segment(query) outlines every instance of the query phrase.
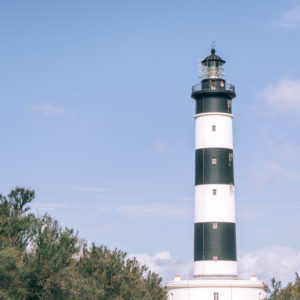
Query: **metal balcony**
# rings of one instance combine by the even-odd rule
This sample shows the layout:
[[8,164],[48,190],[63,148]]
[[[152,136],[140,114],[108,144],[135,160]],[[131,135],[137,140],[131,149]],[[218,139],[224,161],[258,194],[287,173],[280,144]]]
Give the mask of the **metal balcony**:
[[212,91],[216,91],[220,90],[229,91],[235,93],[235,87],[233,84],[227,83],[223,84],[225,83],[221,81],[216,81],[212,82],[206,81],[207,82],[197,84],[193,86],[192,87],[192,93],[200,91],[206,91],[204,90]]

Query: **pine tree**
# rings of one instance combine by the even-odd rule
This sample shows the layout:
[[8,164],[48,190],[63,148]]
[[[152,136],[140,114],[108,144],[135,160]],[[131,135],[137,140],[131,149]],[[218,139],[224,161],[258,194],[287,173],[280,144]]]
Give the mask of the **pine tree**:
[[0,195],[0,299],[7,299],[33,300],[38,299],[61,300],[75,299],[100,300],[163,300],[166,296],[166,291],[162,284],[162,279],[156,274],[148,270],[146,266],[142,265],[134,258],[127,258],[126,252],[117,249],[111,250],[104,246],[97,246],[93,243],[90,248],[85,241],[79,239],[77,232],[69,228],[62,228],[56,220],[47,215],[38,217],[30,212],[30,205],[35,195],[34,191],[17,188],[7,196]]

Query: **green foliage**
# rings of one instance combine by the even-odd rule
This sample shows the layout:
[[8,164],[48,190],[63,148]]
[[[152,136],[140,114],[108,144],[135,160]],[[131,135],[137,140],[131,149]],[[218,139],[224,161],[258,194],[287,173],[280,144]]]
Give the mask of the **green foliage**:
[[300,300],[300,278],[297,272],[295,275],[295,282],[293,283],[288,283],[286,287],[282,287],[281,281],[276,281],[274,277],[271,281],[271,285],[270,287],[266,286],[266,290],[269,295],[268,299],[273,300]]
[[30,237],[31,227],[32,222],[36,218],[31,214],[25,215],[24,213],[30,209],[26,206],[34,199],[34,191],[26,190],[22,188],[16,188],[6,197],[0,194],[0,249],[7,247],[14,247],[20,250],[24,250],[27,244]]
[[74,260],[73,256],[79,253],[80,247],[77,236],[72,229],[65,228],[63,231],[56,221],[46,215],[40,219],[36,219],[32,228],[32,235],[30,247],[30,251],[24,255],[24,272],[23,279],[26,285],[29,299],[63,299],[69,296],[72,285],[72,281],[68,274],[73,270]]
[[105,246],[97,247],[93,243],[91,248],[84,247],[83,252],[78,261],[76,267],[77,271],[86,279],[93,279],[89,283],[91,289],[92,289],[101,295],[99,299],[126,300],[151,299],[155,300],[164,299],[165,295],[165,291],[161,286],[161,278],[159,278],[157,274],[147,271],[147,266],[141,266],[135,258],[131,259],[126,258],[127,254],[126,253],[116,249],[111,251]]
[[117,249],[112,251],[103,246],[98,247],[93,243],[91,247],[87,247],[86,243],[78,238],[78,234],[72,229],[61,227],[56,220],[47,215],[37,217],[29,212],[29,206],[35,195],[34,191],[26,190],[22,188],[16,188],[7,197],[0,195],[0,299],[52,299],[58,300],[62,299],[121,300],[161,300],[166,298],[166,292],[162,285],[162,279],[156,274],[149,271],[146,266],[142,266],[135,258],[129,259],[126,253]]
[[0,250],[0,299],[24,299],[26,292],[25,288],[22,282],[22,278],[23,266],[21,257],[22,253],[14,248],[8,247]]

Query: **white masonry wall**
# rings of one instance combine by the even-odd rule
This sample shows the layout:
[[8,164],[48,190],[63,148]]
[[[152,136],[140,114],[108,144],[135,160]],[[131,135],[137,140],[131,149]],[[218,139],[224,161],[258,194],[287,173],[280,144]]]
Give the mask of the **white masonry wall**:
[[266,295],[263,289],[263,283],[259,281],[245,280],[188,280],[190,281],[183,280],[178,281],[167,282],[168,292],[167,300],[261,300],[265,299]]
[[[236,221],[235,210],[235,196],[234,185],[222,184],[204,184],[204,185],[195,185],[194,204],[194,223],[207,222],[226,222],[235,223]],[[195,149],[212,148],[222,148],[233,149],[233,142],[232,125],[233,115],[228,113],[214,112],[195,114]],[[194,261],[194,275],[197,276],[219,276],[237,276],[237,261],[225,261],[219,260],[217,261]]]
[[[232,124],[233,114],[214,112],[212,113],[203,113],[195,115],[195,149],[208,148],[224,148],[233,149]],[[212,131],[212,126],[216,126],[216,131]]]
[[[235,215],[235,199],[234,186],[225,184],[208,184],[204,185],[199,185],[195,186],[195,192],[194,221],[195,223],[202,222],[230,222],[235,223],[236,220]],[[214,196],[214,189],[216,194]]]

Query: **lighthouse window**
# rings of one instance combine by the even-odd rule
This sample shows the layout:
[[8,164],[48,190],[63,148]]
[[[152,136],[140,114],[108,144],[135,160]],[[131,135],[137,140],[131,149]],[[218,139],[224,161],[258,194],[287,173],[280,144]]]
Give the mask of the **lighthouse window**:
[[216,88],[216,82],[211,80],[210,81],[210,88],[211,90],[215,90]]
[[218,292],[214,292],[214,300],[219,300],[219,293]]
[[217,261],[218,260],[218,256],[213,256],[213,261]]
[[216,125],[212,125],[212,131],[215,132],[216,130]]
[[218,223],[214,222],[213,225],[213,229],[217,229],[218,227]]
[[217,194],[217,190],[215,189],[213,189],[213,195],[216,195]]
[[212,164],[217,164],[217,159],[218,158],[214,157],[212,159]]

